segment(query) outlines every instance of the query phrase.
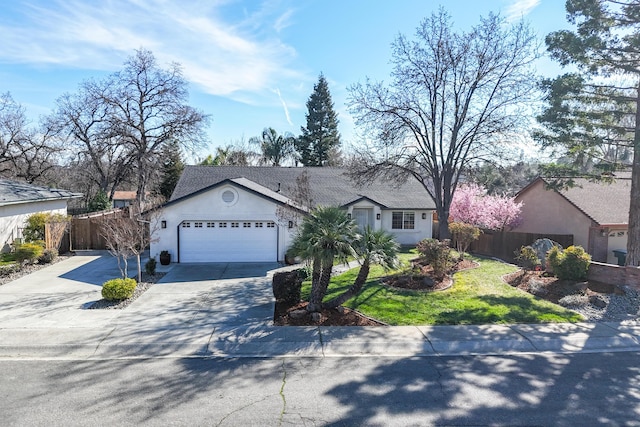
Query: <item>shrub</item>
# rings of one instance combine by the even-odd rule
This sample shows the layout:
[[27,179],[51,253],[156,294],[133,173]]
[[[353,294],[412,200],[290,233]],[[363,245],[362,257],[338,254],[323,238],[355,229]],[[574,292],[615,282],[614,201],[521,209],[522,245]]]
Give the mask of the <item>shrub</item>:
[[445,276],[453,264],[451,257],[451,249],[449,245],[450,241],[446,240],[440,241],[436,239],[424,239],[418,243],[416,247],[420,254],[424,257],[426,262],[432,266],[434,274],[437,278],[441,278]]
[[582,280],[586,279],[591,258],[584,250],[581,246],[571,246],[562,251],[555,246],[550,250],[548,256],[548,260],[555,274],[559,279],[568,280]]
[[113,279],[108,281],[103,284],[102,289],[102,297],[107,300],[111,301],[115,301],[127,299],[132,297],[136,288],[137,284],[135,280],[130,278],[124,279]]
[[146,262],[145,267],[145,272],[149,275],[155,275],[156,271],[157,262],[156,262],[155,258],[151,258]]
[[56,259],[58,255],[58,251],[54,249],[45,249],[41,255],[39,256],[38,261],[41,264],[47,264],[52,262]]
[[26,242],[43,241],[45,238],[45,225],[48,219],[49,215],[46,213],[36,213],[31,215],[27,218],[25,227],[23,230],[23,236]]
[[519,249],[514,252],[515,256],[516,263],[521,267],[528,270],[534,270],[536,266],[542,265],[535,250],[530,246],[523,246]]
[[468,249],[471,243],[479,238],[481,231],[479,228],[473,225],[462,222],[451,222],[449,225],[450,232],[452,233],[456,243],[456,248],[459,253],[460,259],[463,259],[463,255]]
[[37,260],[42,254],[44,250],[40,244],[34,243],[24,243],[17,246],[14,254],[15,258],[18,263],[22,264],[26,262],[33,262]]

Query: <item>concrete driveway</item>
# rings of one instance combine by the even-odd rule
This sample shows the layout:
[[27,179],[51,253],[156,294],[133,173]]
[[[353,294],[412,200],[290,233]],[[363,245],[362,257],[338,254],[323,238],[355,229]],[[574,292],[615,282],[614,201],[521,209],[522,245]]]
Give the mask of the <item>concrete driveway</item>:
[[[124,310],[87,310],[87,306],[101,298],[101,284],[105,281],[120,275],[115,259],[107,253],[90,253],[83,255],[77,255],[6,284],[0,287],[0,329],[15,328],[35,329],[44,328],[99,328],[115,326],[139,329],[187,327],[195,324],[211,326],[222,324],[255,323],[264,324],[272,321],[273,311],[270,271],[279,267],[276,263],[260,264],[225,263],[221,264],[176,264],[169,266],[166,276]],[[135,261],[129,264],[130,273],[135,274]]]

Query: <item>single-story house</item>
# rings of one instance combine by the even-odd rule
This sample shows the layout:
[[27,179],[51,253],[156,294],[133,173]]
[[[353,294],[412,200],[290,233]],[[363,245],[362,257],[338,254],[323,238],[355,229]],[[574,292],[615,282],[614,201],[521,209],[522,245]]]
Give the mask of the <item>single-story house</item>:
[[83,195],[66,190],[47,188],[8,180],[0,179],[0,249],[4,252],[8,251],[15,239],[22,238],[22,234],[27,218],[36,212],[67,215],[67,203],[70,199],[82,197]]
[[[278,215],[278,208],[289,206],[303,215],[315,206],[338,206],[344,208],[360,227],[370,226],[374,229],[383,229],[393,233],[400,244],[415,244],[421,240],[432,236],[432,213],[435,208],[433,201],[419,182],[411,177],[401,185],[381,179],[359,186],[346,175],[346,169],[323,167],[312,168],[217,166],[187,166],[182,174],[170,199],[152,220],[154,234],[151,245],[151,255],[157,257],[161,251],[169,251],[173,262],[260,262],[283,261],[286,251],[295,235],[297,224]],[[311,198],[314,206],[300,206],[292,198],[297,186],[296,180],[303,172],[307,173]]]
[[115,190],[112,199],[113,208],[123,208],[131,205],[135,203],[136,199],[136,191],[131,191]]
[[518,202],[523,202],[522,215],[522,225],[512,231],[523,232],[557,234],[572,234],[574,238],[574,245],[582,246],[592,257],[594,261],[617,264],[618,260],[614,255],[614,250],[626,250],[627,243],[631,185],[630,173],[621,172],[616,174],[614,183],[595,182],[582,178],[575,179],[576,186],[567,189],[557,190],[548,188],[548,181],[542,178],[537,178],[518,193],[514,199]]

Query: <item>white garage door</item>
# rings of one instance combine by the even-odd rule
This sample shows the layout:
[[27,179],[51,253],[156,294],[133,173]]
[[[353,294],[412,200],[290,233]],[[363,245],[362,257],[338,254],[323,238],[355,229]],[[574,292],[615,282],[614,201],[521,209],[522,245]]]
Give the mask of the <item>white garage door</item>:
[[179,238],[180,262],[270,262],[277,261],[277,231],[276,224],[272,221],[204,221],[184,221],[180,227]]

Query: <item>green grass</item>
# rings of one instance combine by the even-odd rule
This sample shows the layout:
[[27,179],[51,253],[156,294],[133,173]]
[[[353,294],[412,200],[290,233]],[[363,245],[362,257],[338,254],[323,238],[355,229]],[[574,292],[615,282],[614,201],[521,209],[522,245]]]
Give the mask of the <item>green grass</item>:
[[[581,315],[557,305],[536,297],[502,282],[501,276],[517,270],[515,266],[488,259],[471,257],[481,265],[477,268],[455,273],[453,286],[447,290],[432,292],[403,291],[389,288],[380,284],[379,279],[390,273],[377,266],[372,268],[367,282],[362,292],[345,303],[345,306],[355,309],[369,316],[392,325],[480,324],[513,323],[577,322],[583,320]],[[330,299],[347,288],[353,283],[358,271],[357,267],[332,279],[326,299]],[[400,259],[405,262],[417,255],[411,251],[404,250],[400,255]],[[308,299],[310,291],[310,282],[304,282],[301,297]]]

